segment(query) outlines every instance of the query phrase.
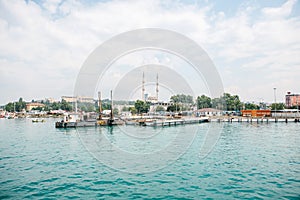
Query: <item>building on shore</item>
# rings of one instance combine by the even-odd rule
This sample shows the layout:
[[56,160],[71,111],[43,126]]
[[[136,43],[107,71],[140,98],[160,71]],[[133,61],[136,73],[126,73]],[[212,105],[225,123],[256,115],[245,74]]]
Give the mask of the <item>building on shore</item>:
[[287,108],[290,108],[296,106],[300,106],[300,94],[291,94],[291,92],[287,92],[285,100],[286,100],[285,103]]
[[282,110],[272,111],[272,117],[281,118],[299,118],[300,116],[299,110],[297,109],[284,109]]
[[152,103],[153,104],[158,103],[158,99],[154,96],[147,96],[147,99],[145,96],[146,101]]
[[271,117],[271,110],[242,110],[241,112],[243,117]]
[[213,108],[201,108],[203,109],[199,109],[194,111],[196,117],[197,115],[197,117],[204,116],[208,117],[215,116],[222,116],[223,114],[223,112],[224,111],[220,110]]
[[26,106],[26,111],[30,111],[35,108],[42,107],[40,108],[44,108],[46,106],[44,104],[36,102],[30,102],[32,103],[27,103]]
[[77,102],[86,103],[93,103],[96,101],[91,97],[84,97],[80,96],[76,97],[70,96],[62,96],[61,99],[69,103],[75,103],[77,100]]

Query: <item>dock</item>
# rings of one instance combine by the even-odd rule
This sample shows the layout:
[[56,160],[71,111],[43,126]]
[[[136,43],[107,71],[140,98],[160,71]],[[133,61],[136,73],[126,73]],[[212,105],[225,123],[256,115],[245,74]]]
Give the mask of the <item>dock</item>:
[[94,120],[92,121],[87,121],[69,122],[63,122],[65,121],[60,122],[56,122],[55,125],[56,128],[71,128],[88,127],[92,127],[105,126],[109,126],[124,125],[124,122],[120,120],[115,120],[109,124],[108,124],[107,120]]
[[134,121],[130,120],[125,122],[126,125],[132,125],[147,126],[158,127],[173,126],[189,124],[197,124],[207,122],[209,122],[209,119],[206,117],[203,117],[199,118],[189,118],[171,119],[142,119]]
[[236,122],[240,123],[244,122],[242,123],[276,123],[281,122],[285,123],[300,122],[300,119],[298,118],[262,118],[240,117],[225,117],[221,118],[210,118],[209,121],[212,122],[219,122],[217,123],[225,122],[232,123]]

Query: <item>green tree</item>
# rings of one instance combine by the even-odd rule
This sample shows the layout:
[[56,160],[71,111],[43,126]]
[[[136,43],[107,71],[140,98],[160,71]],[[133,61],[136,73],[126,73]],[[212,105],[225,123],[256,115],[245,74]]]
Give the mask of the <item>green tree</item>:
[[157,112],[164,112],[165,110],[166,109],[162,106],[157,106],[155,110]]
[[179,112],[181,109],[179,105],[179,104],[176,103],[176,104],[171,105],[167,107],[167,111],[170,112]]
[[223,101],[225,104],[227,110],[232,111],[237,110],[235,111],[240,110],[242,109],[242,102],[240,100],[238,95],[232,95],[228,93],[224,93],[222,97],[220,97],[224,100]]
[[210,97],[203,95],[199,96],[197,98],[197,107],[198,109],[205,108],[211,108],[212,106],[212,101]]
[[221,110],[226,110],[226,105],[224,100],[222,99],[224,98],[216,98],[212,99],[212,108],[215,108]]
[[17,111],[15,112],[20,112],[24,109],[26,108],[26,102],[22,100],[24,99],[21,97],[20,97],[18,102],[8,102],[10,103],[6,104],[5,109],[6,111],[10,112]]
[[243,106],[243,104],[240,100],[239,96],[237,95],[232,95],[228,93],[224,93],[220,98],[215,98],[211,100],[211,107],[214,108],[222,110],[235,111],[241,110]]
[[150,103],[145,103],[144,101],[138,100],[137,100],[134,105],[138,113],[147,113],[149,111],[150,107]]
[[186,104],[179,104],[180,110],[181,111],[189,111],[190,110],[190,106]]
[[13,112],[14,110],[14,103],[10,102],[9,103],[5,105],[5,110],[9,112]]
[[15,103],[15,108],[17,112],[21,112],[22,110],[26,108],[26,102],[22,100],[24,99],[21,97],[20,97],[18,102]]
[[119,113],[119,112],[118,108],[113,108],[113,113],[114,115],[118,115]]
[[48,99],[43,103],[48,106],[50,105],[50,101]]
[[253,103],[246,103],[244,104],[245,110],[257,110],[261,107]]
[[86,112],[94,112],[95,110],[95,109],[94,105],[90,104],[81,104],[81,107],[80,105],[79,110]]
[[50,109],[49,104],[46,104],[44,108],[44,111],[50,111]]
[[137,111],[135,107],[130,107],[129,110],[133,116],[134,115],[138,112]]
[[243,104],[240,100],[239,96],[237,95],[233,95],[232,98],[233,103],[234,107],[235,112],[236,111],[240,111],[242,108]]
[[60,107],[59,103],[55,102],[54,102],[50,105],[50,109],[53,110],[59,110],[60,108]]
[[276,107],[276,110],[281,110],[285,109],[285,104],[283,103],[275,103],[277,104],[273,103],[272,105],[271,103],[271,110],[275,110]]
[[174,103],[178,103],[179,101],[179,95],[173,95],[175,96],[171,96],[170,100]]
[[107,99],[103,100],[102,101],[102,110],[110,110],[111,108],[111,101]]
[[193,104],[194,103],[193,98],[191,95],[178,94],[176,95],[171,96],[171,98],[170,98],[172,102],[177,103]]
[[128,112],[130,108],[125,106],[122,108],[122,112]]
[[71,104],[67,102],[63,99],[59,104],[59,106],[61,110],[70,111],[72,110],[72,105]]

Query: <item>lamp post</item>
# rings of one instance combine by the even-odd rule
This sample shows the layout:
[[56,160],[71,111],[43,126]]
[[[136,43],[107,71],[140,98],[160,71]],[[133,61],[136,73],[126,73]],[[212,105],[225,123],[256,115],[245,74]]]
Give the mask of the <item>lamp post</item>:
[[274,89],[274,94],[275,108],[275,123],[277,121],[276,118],[277,105],[276,104],[276,88],[272,88]]
[[297,107],[297,117],[299,117],[299,108],[298,97],[298,95],[296,99]]

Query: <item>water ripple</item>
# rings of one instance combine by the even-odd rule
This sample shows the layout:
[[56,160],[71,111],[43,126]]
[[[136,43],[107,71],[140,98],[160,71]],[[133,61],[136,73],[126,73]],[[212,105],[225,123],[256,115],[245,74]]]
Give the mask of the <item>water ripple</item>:
[[[102,164],[92,157],[82,145],[74,130],[60,130],[53,127],[54,121],[49,120],[43,124],[32,124],[30,120],[0,120],[0,199],[148,199],[300,199],[300,157],[300,142],[299,125],[292,123],[287,125],[271,124],[260,124],[258,128],[244,124],[229,124],[225,126],[220,139],[210,155],[202,160],[197,156],[205,134],[205,129],[201,129],[191,147],[179,160],[163,169],[151,173],[135,174],[123,173],[112,169]],[[172,133],[177,127],[170,127],[165,130],[165,134]],[[112,133],[111,139],[118,140],[117,136]]]

